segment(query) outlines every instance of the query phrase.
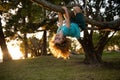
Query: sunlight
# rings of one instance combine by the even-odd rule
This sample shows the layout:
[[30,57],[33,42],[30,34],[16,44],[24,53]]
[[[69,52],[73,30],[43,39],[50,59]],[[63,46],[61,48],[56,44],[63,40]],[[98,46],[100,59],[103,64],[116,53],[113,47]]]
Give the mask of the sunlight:
[[[24,59],[24,56],[20,50],[20,46],[19,48],[21,42],[16,40],[9,40],[11,41],[7,43],[7,45],[9,52],[10,53],[13,60],[22,59]],[[43,32],[38,32],[34,34],[28,34],[27,36],[28,38],[34,36],[39,39],[41,39],[43,34]],[[0,47],[0,62],[2,62],[2,52]],[[28,53],[28,57],[31,57],[30,53],[29,55]],[[20,34],[19,31],[18,34]]]
[[0,62],[3,62],[2,57],[1,47],[0,49]]
[[22,52],[20,50],[19,44],[17,43],[21,43],[15,40],[13,40],[11,41],[7,44],[9,52],[10,52],[12,59],[15,59],[13,60],[18,59],[22,59],[23,57]]
[[[23,59],[23,55],[21,51],[20,50],[19,44],[17,43],[21,43],[15,40],[11,40],[8,44],[7,42],[7,45],[9,52],[10,53],[13,60],[22,59]],[[0,47],[0,62],[4,61],[2,59],[2,52]]]
[[11,55],[12,59],[16,60],[17,59],[22,59],[23,57],[23,56],[18,46],[8,46],[9,51]]

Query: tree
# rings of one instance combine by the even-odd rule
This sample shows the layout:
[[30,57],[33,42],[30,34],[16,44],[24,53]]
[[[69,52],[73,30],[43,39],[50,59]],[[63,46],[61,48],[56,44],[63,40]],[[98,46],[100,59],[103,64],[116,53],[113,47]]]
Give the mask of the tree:
[[[118,50],[120,50],[120,31],[118,31],[110,40],[106,46],[105,47],[107,51],[108,49],[108,47],[111,46],[114,48],[115,44],[117,47],[118,45]],[[114,50],[116,49],[112,49]]]
[[[9,61],[12,60],[12,57],[11,57],[6,44],[4,33],[2,28],[2,24],[1,19],[0,17],[0,43],[1,49],[3,53],[3,62]],[[1,1],[0,2],[0,15],[2,15],[2,13],[7,11],[9,8],[9,4],[5,3]]]
[[[105,31],[100,29],[106,29],[103,27],[99,27],[99,37],[96,44],[95,45],[93,41],[92,38],[93,40],[93,35],[94,31],[92,29],[90,32],[86,31],[84,31],[84,38],[79,40],[81,44],[82,45],[85,52],[85,58],[84,62],[90,64],[102,63],[103,62],[102,59],[102,53],[104,49],[105,46],[111,37],[109,37],[109,35],[111,31]],[[106,4],[104,0],[103,1],[97,0],[99,1],[95,2],[96,4],[90,2],[88,5],[89,8],[86,9],[88,10],[86,16],[90,16],[95,20],[99,20],[100,25],[102,23],[100,22],[108,21],[112,21],[114,16],[116,15],[116,13],[114,13],[115,15],[113,15],[113,12],[107,13],[107,15],[105,11],[105,13],[101,13],[100,10],[100,8],[102,8],[106,9],[105,7],[105,3]],[[115,3],[109,3],[110,7],[112,7],[114,7],[110,5]],[[91,24],[94,28],[95,26],[92,22]],[[105,27],[108,28],[107,26],[112,27],[113,26],[110,26],[109,24]],[[109,8],[107,8],[106,12],[108,10],[111,8],[107,9]],[[117,29],[113,28],[116,30],[120,30],[116,28]],[[95,11],[91,10],[94,9],[95,9]],[[119,26],[120,25],[116,26],[119,27]],[[108,17],[103,17],[106,16]],[[98,25],[97,26],[101,26],[99,25]],[[115,30],[114,33],[116,32]]]
[[[103,29],[107,29],[114,30],[116,32],[118,30],[120,30],[120,18],[116,19],[118,20],[113,20],[113,17],[116,15],[120,15],[118,14],[120,11],[119,12],[120,8],[119,10],[119,4],[118,4],[113,1],[109,0],[107,4],[110,4],[107,6],[105,6],[106,4],[105,0],[88,0],[88,4],[85,6],[87,6],[86,10],[86,14],[87,13],[85,18],[87,23],[87,24],[91,24],[93,29],[92,28],[90,32],[87,31],[89,30],[85,30],[84,32],[84,36],[83,38],[78,40],[81,44],[85,52],[85,58],[84,62],[88,64],[95,64],[104,62],[102,60],[102,53],[104,49],[105,46],[110,38],[110,37],[107,36],[110,34],[110,31],[103,31]],[[64,10],[62,10],[61,6],[55,5],[51,3],[44,0],[31,0],[33,1],[40,5],[41,6],[47,9],[52,10],[57,12],[61,12],[64,13]],[[92,40],[93,38],[94,28],[97,28],[99,31],[99,39],[96,44],[93,44],[93,40]],[[106,9],[106,11],[102,13],[100,11],[101,7],[102,8]],[[117,6],[112,6],[112,4],[116,4]],[[117,9],[118,13],[115,13]],[[114,9],[112,9],[112,7],[116,8]],[[79,0],[75,0],[78,1],[79,3]],[[88,17],[91,16],[91,18]],[[109,13],[107,12],[110,11]],[[107,16],[109,17],[106,17]]]
[[[35,4],[30,1],[32,0],[25,0],[27,1],[21,0],[15,1],[19,4],[16,4],[16,6],[12,8],[15,10],[16,10],[16,14],[14,15],[10,15],[10,19],[9,19],[5,28],[6,31],[5,32],[7,37],[16,36],[17,34],[17,37],[23,41],[25,50],[24,53],[26,59],[28,57],[27,53],[28,55],[28,47],[27,34],[30,33],[35,33],[36,31],[39,27],[39,22],[40,22],[42,21],[44,17],[43,18],[44,12],[44,10],[42,8]],[[13,33],[13,35],[8,35],[8,33]]]
[[1,49],[3,53],[3,60],[4,62],[7,61],[13,60],[12,59],[8,50],[5,40],[4,35],[1,24],[2,24],[0,21],[0,43]]
[[[28,44],[27,49],[28,49],[28,53],[32,54],[31,55],[31,57],[34,57],[32,56],[37,57],[42,55],[41,50],[42,52],[41,48],[42,50],[42,39],[38,40],[40,39],[37,39],[33,34],[33,36],[27,39]],[[25,48],[23,46],[23,41],[20,45],[20,51],[21,49],[22,53],[26,53],[24,52],[25,50],[24,51]]]

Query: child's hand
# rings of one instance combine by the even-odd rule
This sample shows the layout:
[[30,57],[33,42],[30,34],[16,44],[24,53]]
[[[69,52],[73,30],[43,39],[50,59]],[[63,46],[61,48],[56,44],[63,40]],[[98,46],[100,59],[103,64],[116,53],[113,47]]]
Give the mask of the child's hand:
[[67,7],[64,6],[62,7],[66,12],[67,8]]
[[58,15],[62,16],[62,13],[58,12]]

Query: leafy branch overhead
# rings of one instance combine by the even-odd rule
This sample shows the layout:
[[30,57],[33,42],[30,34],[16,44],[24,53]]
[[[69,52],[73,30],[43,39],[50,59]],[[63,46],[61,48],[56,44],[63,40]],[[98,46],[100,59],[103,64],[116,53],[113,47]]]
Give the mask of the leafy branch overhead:
[[[113,21],[107,22],[100,22],[96,20],[91,19],[87,17],[85,17],[86,22],[89,24],[91,24],[98,27],[98,29],[109,29],[116,30],[120,30],[120,23],[119,25],[120,22],[120,18],[117,19]],[[45,8],[46,9],[53,11],[60,12],[64,13],[64,11],[61,7],[61,6],[53,4],[45,0],[31,0],[34,2],[40,5],[40,6]],[[72,5],[71,4],[71,6],[72,6]]]

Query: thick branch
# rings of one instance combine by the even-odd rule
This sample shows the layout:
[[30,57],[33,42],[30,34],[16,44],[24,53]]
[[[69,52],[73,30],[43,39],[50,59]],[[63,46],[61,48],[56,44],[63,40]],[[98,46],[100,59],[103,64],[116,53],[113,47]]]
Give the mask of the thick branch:
[[95,25],[96,26],[100,29],[107,29],[120,30],[120,18],[114,21],[108,22],[99,22],[89,18],[85,17],[86,22],[89,24]]
[[45,0],[31,0],[34,2],[40,5],[40,6],[53,11],[60,12],[64,13],[64,10],[60,7],[62,6],[52,4],[49,2]]
[[[89,18],[85,17],[86,22],[89,24],[91,24],[98,27],[100,29],[107,29],[120,30],[120,18],[114,21],[108,22],[99,22]],[[55,5],[45,0],[33,0],[31,1],[35,2],[41,6],[45,8],[53,11],[60,12],[64,13],[64,10],[60,7],[62,6]]]

